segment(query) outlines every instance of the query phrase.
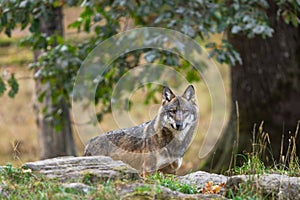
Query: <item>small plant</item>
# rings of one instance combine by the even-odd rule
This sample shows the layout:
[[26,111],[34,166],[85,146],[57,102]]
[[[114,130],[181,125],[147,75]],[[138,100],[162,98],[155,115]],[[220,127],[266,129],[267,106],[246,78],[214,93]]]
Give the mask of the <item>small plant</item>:
[[109,180],[104,183],[94,183],[95,191],[94,189],[86,193],[75,189],[67,188],[63,187],[61,183],[57,180],[53,179],[47,179],[41,175],[36,175],[32,173],[30,169],[15,168],[10,164],[5,165],[7,166],[0,167],[0,199],[97,199],[101,200],[112,199],[120,199],[114,190],[115,185],[111,184]]
[[88,185],[92,185],[92,180],[94,175],[90,173],[85,173],[83,179],[83,183]]
[[184,183],[180,183],[175,177],[174,175],[164,175],[161,173],[156,172],[154,175],[148,177],[147,181],[152,184],[157,184],[166,187],[170,188],[172,190],[188,194],[194,194],[199,193],[196,187],[196,186],[189,184]]
[[160,185],[141,185],[143,186],[139,186],[135,188],[135,193],[138,194],[150,194],[148,193],[152,194],[153,197],[155,195],[161,193],[161,189]]
[[135,192],[142,193],[147,192],[153,189],[148,185],[142,185],[144,186],[137,187],[135,188]]
[[9,163],[8,164],[0,169],[0,173],[1,177],[0,178],[11,181],[12,182],[19,184],[23,183],[24,184],[34,179],[37,179],[37,177],[32,174],[30,170],[25,169],[15,168]]
[[116,200],[121,198],[117,195],[117,194],[114,189],[114,185],[112,184],[111,183],[109,179],[107,182],[103,184],[99,184],[97,187],[96,191],[91,195],[90,199],[103,200]]
[[295,176],[299,177],[300,175],[300,162],[298,157],[295,158],[293,163],[290,163],[288,173],[289,176]]
[[236,190],[230,189],[228,192],[228,197],[234,200],[243,200],[247,199],[248,200],[252,200],[263,199],[261,195],[258,193],[257,188],[254,188],[253,185],[254,184],[248,183],[245,184],[240,184],[239,183],[238,188],[234,189]]
[[0,169],[0,183],[2,183],[2,187],[6,191],[6,195],[2,196],[0,192],[0,199],[4,198],[15,199],[20,199],[21,197],[24,199],[44,199],[48,198],[53,194],[60,193],[64,192],[63,188],[58,184],[56,180],[48,181],[44,177],[35,175],[28,169],[16,168],[11,165],[12,164],[8,164]]
[[[296,141],[299,129],[300,120],[297,125],[296,130],[294,134],[290,134],[289,143],[286,152],[283,152],[283,137],[282,140],[280,155],[280,162],[276,163],[275,159],[272,156],[272,152],[269,135],[263,131],[263,121],[259,127],[257,135],[254,127],[253,133],[252,152],[247,155],[248,156],[242,155],[235,155],[235,157],[240,156],[243,158],[244,162],[242,166],[234,166],[233,170],[235,174],[256,174],[275,173],[286,174],[292,176],[300,176],[300,165],[299,158],[296,154]],[[264,163],[265,161],[270,164],[270,158],[272,163],[274,164],[267,168]],[[267,155],[266,152],[270,152]]]
[[[258,186],[256,181],[252,180],[254,176],[258,176],[269,173],[276,173],[283,174],[291,176],[300,176],[300,165],[299,158],[296,154],[296,141],[299,130],[300,122],[299,120],[294,134],[290,134],[289,141],[286,152],[283,151],[283,146],[284,136],[282,136],[282,140],[280,154],[280,163],[276,162],[272,154],[271,142],[270,141],[269,134],[263,130],[263,121],[259,126],[258,130],[255,130],[255,126],[254,124],[252,143],[252,151],[245,155],[241,155],[236,153],[236,151],[233,151],[232,160],[233,168],[228,170],[229,175],[236,174],[250,175],[248,181],[237,184],[236,188],[227,191],[227,197],[234,199],[266,199],[272,197],[273,193],[266,194]],[[238,157],[242,157],[243,163],[241,166],[238,166],[236,161]],[[237,135],[239,135],[239,126],[237,126]],[[239,147],[234,145],[235,150]],[[267,164],[271,166],[266,167]]]
[[242,158],[243,156],[245,162],[244,163],[243,165],[239,167],[239,166],[234,167],[234,174],[264,174],[266,170],[266,168],[264,164],[259,158],[258,156],[254,155],[250,155],[247,157],[242,155]]

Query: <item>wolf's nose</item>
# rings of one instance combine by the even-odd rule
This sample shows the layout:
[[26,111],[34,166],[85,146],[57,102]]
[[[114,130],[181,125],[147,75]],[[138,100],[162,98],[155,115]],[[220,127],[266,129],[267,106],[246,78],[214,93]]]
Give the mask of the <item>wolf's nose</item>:
[[178,130],[182,130],[183,125],[182,122],[176,122],[176,129]]

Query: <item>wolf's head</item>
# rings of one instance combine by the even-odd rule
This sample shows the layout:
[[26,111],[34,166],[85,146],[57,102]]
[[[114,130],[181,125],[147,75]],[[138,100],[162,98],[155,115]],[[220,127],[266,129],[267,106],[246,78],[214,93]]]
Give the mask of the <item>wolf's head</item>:
[[198,115],[198,108],[195,102],[195,91],[193,86],[189,85],[181,96],[176,96],[169,88],[165,86],[162,93],[162,105],[160,109],[159,117],[163,126],[164,127],[178,131],[181,131],[188,128],[192,125],[194,126],[197,121]]

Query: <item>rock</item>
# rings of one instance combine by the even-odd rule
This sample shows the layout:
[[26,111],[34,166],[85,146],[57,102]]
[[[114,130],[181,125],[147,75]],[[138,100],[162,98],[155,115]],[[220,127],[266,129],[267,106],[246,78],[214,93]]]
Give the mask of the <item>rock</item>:
[[[103,192],[95,195],[103,195],[117,196],[123,199],[226,199],[223,195],[230,190],[234,193],[238,192],[242,188],[247,188],[258,197],[278,199],[293,199],[300,200],[300,177],[289,177],[285,175],[275,174],[253,175],[238,175],[230,177],[199,171],[183,176],[177,176],[177,180],[182,183],[197,185],[198,189],[203,189],[206,183],[211,182],[216,185],[225,183],[225,190],[222,185],[220,194],[185,194],[177,191],[173,191],[166,187],[145,183],[141,181],[137,171],[121,161],[115,161],[109,157],[101,156],[94,156],[92,157],[63,157],[44,160],[35,162],[25,163],[22,167],[30,169],[34,172],[43,174],[47,177],[57,179],[63,183],[62,185],[65,190],[76,191],[87,194],[94,189],[98,191],[99,188],[95,188],[84,184],[85,183],[103,182],[109,180],[119,180],[112,185],[113,188],[104,188]],[[9,196],[5,185],[0,185],[0,198],[5,198]],[[136,180],[134,182],[126,180]],[[59,195],[66,195],[64,194],[56,194]]]
[[217,184],[226,183],[226,182],[228,179],[228,177],[221,175],[210,173],[202,171],[196,171],[198,172],[191,173],[184,176],[180,176],[179,175],[178,180],[183,183],[192,184],[196,185],[200,189],[204,187],[205,183],[212,181],[214,183],[212,184]]
[[139,179],[138,171],[126,164],[121,161],[116,161],[110,158],[105,156],[89,156],[85,157],[61,157],[49,159],[33,162],[26,163],[21,167],[28,168],[35,172],[43,174],[48,178],[56,178],[63,182],[71,182],[73,181],[78,182],[87,181],[92,182],[96,181],[117,180],[121,180],[125,179],[130,180],[135,180]]
[[87,193],[91,191],[92,190],[94,189],[92,187],[82,183],[63,183],[62,186],[64,189],[69,190],[75,190],[82,193]]
[[137,199],[135,200],[144,199],[177,199],[175,200],[187,199],[191,200],[196,199],[226,199],[226,198],[220,195],[216,194],[210,194],[206,195],[202,194],[186,194],[176,191],[174,191],[166,187],[160,186],[152,185],[141,183],[134,183],[132,184],[127,184],[120,188],[118,192],[122,199],[127,200],[132,200]]
[[300,178],[298,177],[290,177],[285,175],[275,174],[267,174],[263,175],[241,175],[233,176],[229,178],[226,184],[226,190],[232,189],[234,192],[239,186],[239,184],[248,184],[256,188],[259,193],[263,195],[261,196],[266,196],[278,199],[293,199],[297,200],[298,199],[300,200]]

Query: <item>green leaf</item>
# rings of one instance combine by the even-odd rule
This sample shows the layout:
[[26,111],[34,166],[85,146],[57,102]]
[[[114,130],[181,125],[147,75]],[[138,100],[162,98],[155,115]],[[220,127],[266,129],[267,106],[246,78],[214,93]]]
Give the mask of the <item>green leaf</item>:
[[82,19],[80,18],[78,19],[74,22],[68,25],[68,28],[78,28],[76,29],[80,30],[80,27],[82,23]]
[[2,78],[0,76],[0,96],[2,96],[6,90],[6,86]]
[[10,91],[9,89],[8,95],[9,97],[14,98],[17,93],[19,89],[19,85],[16,79],[15,78],[14,74],[13,73],[8,81],[8,85],[10,86]]
[[187,70],[186,78],[188,82],[199,81],[200,81],[200,78],[198,72],[197,72],[194,70],[189,70],[188,72]]
[[86,32],[90,32],[90,18],[88,18],[85,20],[84,27],[84,31]]
[[47,93],[48,92],[44,91],[42,93],[38,95],[38,102],[42,103],[43,102],[45,97]]
[[34,19],[32,22],[32,23],[29,29],[30,31],[30,32],[34,33],[39,31],[40,23],[39,19]]
[[5,34],[9,37],[11,37],[11,31],[10,27],[5,29]]

